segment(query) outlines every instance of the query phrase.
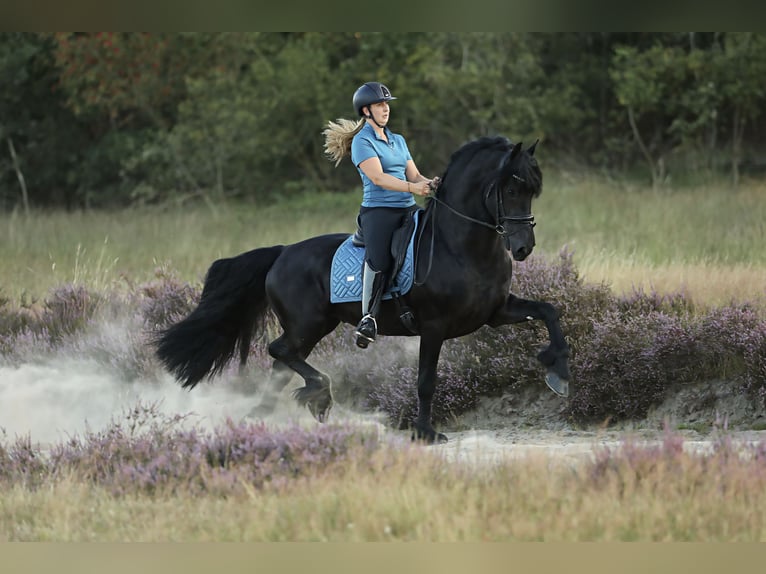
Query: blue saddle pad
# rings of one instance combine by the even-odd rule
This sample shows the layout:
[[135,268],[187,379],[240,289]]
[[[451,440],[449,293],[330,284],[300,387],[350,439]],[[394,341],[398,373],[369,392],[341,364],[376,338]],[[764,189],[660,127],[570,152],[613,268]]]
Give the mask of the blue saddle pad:
[[[357,247],[352,244],[353,235],[350,235],[337,249],[332,261],[331,272],[330,299],[332,303],[340,303],[361,301],[363,267],[365,251],[365,247]],[[404,261],[396,279],[383,296],[383,299],[391,299],[394,291],[403,296],[411,289],[413,281],[414,237],[414,232],[409,240]],[[419,213],[415,212],[415,229],[416,231]]]

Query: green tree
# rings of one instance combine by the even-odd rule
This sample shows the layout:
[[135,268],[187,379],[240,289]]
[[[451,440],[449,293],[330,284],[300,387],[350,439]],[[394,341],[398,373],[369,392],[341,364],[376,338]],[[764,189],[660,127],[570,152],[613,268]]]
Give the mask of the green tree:
[[[42,206],[50,204],[73,207],[78,200],[72,184],[78,177],[82,150],[87,144],[87,127],[66,108],[58,82],[58,73],[53,56],[55,44],[47,35],[29,33],[2,33],[0,37],[0,206],[13,207],[20,205]],[[26,197],[22,196],[25,187]]]
[[766,89],[763,82],[766,77],[766,35],[753,33],[728,33],[721,36],[721,49],[716,51],[715,64],[720,82],[719,87],[728,113],[731,130],[731,171],[733,183],[737,184],[740,178],[739,167],[742,157],[743,142],[746,127],[759,118],[766,101]]
[[625,108],[630,129],[650,171],[653,186],[658,187],[665,179],[665,155],[674,148],[679,140],[673,138],[671,127],[674,118],[685,111],[681,104],[687,81],[686,56],[682,48],[658,43],[643,52],[631,46],[620,46],[616,48],[611,73],[618,102]]
[[345,190],[360,183],[355,169],[346,161],[337,169],[324,157],[322,131],[328,120],[353,117],[351,94],[364,81],[381,80],[400,98],[393,104],[392,129],[404,134],[422,172],[438,175],[457,146],[479,135],[503,134],[517,141],[543,140],[547,170],[565,164],[621,171],[645,163],[655,186],[666,180],[666,162],[698,170],[701,157],[710,170],[729,166],[735,183],[747,152],[755,157],[762,146],[766,36],[753,33],[353,33],[122,33],[0,34],[0,206],[5,209],[26,205],[106,206],[138,201],[195,198],[214,206],[228,196],[264,200],[295,190]]

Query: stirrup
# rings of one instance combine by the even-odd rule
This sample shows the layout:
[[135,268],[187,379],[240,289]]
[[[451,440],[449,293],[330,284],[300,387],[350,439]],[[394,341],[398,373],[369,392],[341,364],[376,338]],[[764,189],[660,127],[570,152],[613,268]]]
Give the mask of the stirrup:
[[360,321],[355,333],[356,337],[356,345],[363,349],[368,347],[369,343],[374,342],[377,334],[377,325],[375,317],[367,313]]

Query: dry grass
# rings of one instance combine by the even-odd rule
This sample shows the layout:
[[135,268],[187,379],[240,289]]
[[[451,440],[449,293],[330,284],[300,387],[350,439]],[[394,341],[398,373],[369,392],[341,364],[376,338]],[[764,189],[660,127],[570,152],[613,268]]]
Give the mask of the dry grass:
[[684,292],[690,295],[693,300],[713,306],[726,304],[734,300],[745,300],[752,301],[762,306],[766,306],[766,266],[758,266],[746,264],[737,264],[729,265],[713,263],[706,264],[694,263],[683,263],[658,265],[621,261],[615,257],[611,259],[598,260],[590,258],[580,259],[578,270],[586,282],[607,282],[616,293],[623,294],[630,293],[633,289],[654,290],[663,293]]
[[659,458],[652,463],[617,463],[611,470],[594,475],[594,466],[584,463],[574,467],[539,457],[505,462],[495,466],[463,467],[434,456],[408,451],[396,454],[382,453],[375,465],[337,467],[314,477],[297,479],[277,488],[244,488],[230,496],[134,495],[116,498],[96,486],[89,486],[71,476],[34,491],[15,486],[0,497],[0,540],[76,541],[596,541],[766,541],[766,492],[763,474],[750,464],[733,461],[707,469],[699,457],[688,455],[670,461]]
[[[658,192],[587,179],[573,183],[563,178],[549,178],[542,196],[535,205],[538,249],[545,254],[554,254],[564,246],[574,250],[576,264],[588,281],[607,281],[618,291],[629,290],[633,285],[652,286],[664,292],[684,289],[713,303],[762,297],[766,288],[766,252],[761,247],[766,244],[766,190],[761,183],[749,183],[736,190],[714,187]],[[137,282],[147,280],[161,263],[177,271],[184,280],[200,281],[212,260],[261,246],[293,242],[322,233],[354,231],[359,198],[353,193],[298,197],[267,208],[255,205],[222,205],[213,213],[201,207],[131,210],[107,213],[38,213],[27,219],[17,214],[0,214],[0,294],[15,300],[23,296],[41,299],[51,288],[68,282],[80,282],[97,289],[116,288],[125,280]]]

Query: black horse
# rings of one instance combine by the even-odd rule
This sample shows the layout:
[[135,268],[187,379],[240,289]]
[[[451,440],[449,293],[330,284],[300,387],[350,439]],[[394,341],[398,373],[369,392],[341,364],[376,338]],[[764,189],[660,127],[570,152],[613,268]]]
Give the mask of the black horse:
[[[510,293],[513,260],[522,261],[532,252],[535,242],[531,201],[542,192],[542,175],[534,155],[535,144],[525,150],[503,137],[477,139],[462,146],[454,154],[421,218],[413,288],[401,298],[415,315],[420,342],[417,388],[418,410],[413,436],[429,442],[448,440],[432,427],[431,416],[438,358],[444,340],[466,335],[485,325],[493,327],[532,320],[544,320],[551,343],[536,356],[547,370],[546,381],[552,390],[562,396],[568,396],[568,348],[554,307],[550,303],[521,299]],[[245,365],[252,337],[272,308],[284,332],[267,347],[274,360],[269,385],[257,410],[262,415],[274,409],[278,395],[297,371],[306,383],[293,394],[298,403],[307,406],[317,420],[324,422],[333,403],[329,377],[308,364],[306,360],[315,345],[341,322],[356,325],[360,319],[360,303],[330,303],[330,273],[333,254],[348,234],[326,234],[293,244],[261,248],[213,262],[207,273],[199,304],[189,316],[157,335],[156,348],[159,359],[185,388],[192,388],[205,378],[218,374],[239,351],[240,367]],[[394,336],[412,336],[400,319],[400,307],[393,301],[384,301],[378,317],[379,334]]]

